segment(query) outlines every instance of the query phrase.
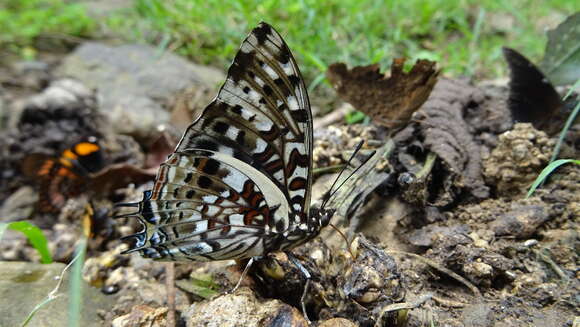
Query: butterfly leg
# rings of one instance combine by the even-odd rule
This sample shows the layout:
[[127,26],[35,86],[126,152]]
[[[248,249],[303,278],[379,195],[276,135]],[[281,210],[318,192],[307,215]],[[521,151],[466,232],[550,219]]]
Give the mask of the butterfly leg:
[[304,276],[306,280],[306,281],[300,302],[304,317],[309,323],[310,321],[306,310],[305,301],[306,297],[309,287],[311,279],[311,275],[308,270],[304,267],[296,257],[294,257],[291,253],[287,252],[288,257],[291,262],[301,271]]
[[251,257],[244,269],[239,280],[233,289],[229,292],[230,294],[235,292],[239,287],[247,274],[253,263],[261,258],[260,256],[255,256],[257,257]]

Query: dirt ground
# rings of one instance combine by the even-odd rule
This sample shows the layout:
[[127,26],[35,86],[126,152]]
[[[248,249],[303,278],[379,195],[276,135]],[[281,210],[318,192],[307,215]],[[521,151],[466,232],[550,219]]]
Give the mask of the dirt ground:
[[[440,78],[426,103],[413,116],[410,122],[394,133],[376,125],[344,125],[341,121],[316,128],[314,157],[315,169],[343,164],[359,141],[366,141],[353,166],[360,162],[374,149],[378,152],[341,190],[332,203],[339,210],[332,223],[347,236],[348,242],[330,226],[318,238],[291,252],[313,276],[305,302],[309,320],[320,326],[576,326],[579,322],[579,263],[578,220],[580,216],[580,165],[562,166],[530,199],[525,197],[528,187],[548,162],[558,135],[548,135],[529,124],[513,124],[506,102],[508,90],[504,83],[471,83],[463,80]],[[228,293],[237,282],[246,262],[178,263],[174,265],[144,260],[136,254],[120,255],[126,247],[119,238],[140,231],[140,225],[133,219],[112,220],[114,203],[139,201],[143,191],[150,188],[157,166],[176,142],[175,136],[158,133],[146,139],[117,134],[110,126],[109,118],[97,109],[98,102],[93,93],[73,85],[59,85],[74,94],[73,100],[59,101],[59,91],[41,93],[53,80],[49,70],[19,70],[7,65],[0,70],[1,96],[4,107],[0,140],[1,171],[0,198],[4,219],[16,220],[28,217],[46,233],[56,262],[70,262],[89,203],[95,211],[90,217],[91,233],[84,278],[111,298],[112,310],[100,313],[105,326],[165,326],[169,307],[177,309],[177,326],[307,326],[299,303],[306,279],[285,253],[272,253],[253,266],[238,292]],[[58,157],[62,152],[87,136],[96,136],[103,151],[103,165],[67,185],[23,170],[23,162]],[[0,258],[12,261],[38,261],[38,255],[20,234],[11,234],[0,242]],[[336,170],[330,173],[317,170],[313,199],[319,199],[336,176]],[[579,129],[571,130],[560,157],[579,158]],[[174,276],[176,289],[166,287],[167,274]]]

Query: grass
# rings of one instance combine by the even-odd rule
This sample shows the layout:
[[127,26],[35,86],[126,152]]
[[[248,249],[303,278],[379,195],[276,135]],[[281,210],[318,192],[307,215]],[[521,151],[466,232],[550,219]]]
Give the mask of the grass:
[[97,24],[86,13],[84,7],[78,4],[70,3],[60,0],[1,0],[0,6],[0,52],[15,53],[26,58],[33,58],[36,54],[40,39],[51,39],[52,43],[76,37],[83,37],[89,35]]
[[23,233],[34,248],[36,249],[40,256],[40,261],[47,264],[52,262],[52,257],[50,251],[48,247],[48,242],[41,229],[31,223],[27,221],[13,221],[15,222],[5,223],[0,222],[0,241],[2,240],[2,236],[6,229],[14,230]]
[[236,52],[241,40],[262,19],[272,24],[282,33],[297,57],[304,74],[309,81],[320,82],[327,66],[333,62],[342,61],[350,65],[378,63],[387,68],[394,57],[425,58],[438,61],[444,72],[453,75],[464,75],[486,78],[505,76],[501,45],[507,45],[517,49],[535,62],[540,60],[545,44],[544,28],[553,27],[568,15],[580,9],[580,3],[573,0],[558,0],[546,2],[537,2],[529,0],[506,1],[498,0],[470,1],[423,0],[385,1],[330,0],[323,2],[312,0],[233,0],[227,1],[205,0],[135,0],[133,7],[109,16],[97,24],[84,13],[78,3],[55,0],[3,0],[8,3],[0,6],[0,30],[6,31],[0,38],[0,44],[11,44],[14,49],[27,49],[40,36],[50,34],[81,36],[95,32],[95,25],[128,41],[146,42],[181,54],[197,62],[226,68]]
[[[303,71],[310,81],[325,73],[327,65],[341,60],[351,65],[379,63],[386,68],[394,57],[426,58],[438,61],[445,72],[455,75],[474,75],[478,77],[496,77],[505,74],[500,46],[509,44],[537,62],[541,58],[546,40],[543,30],[549,22],[554,26],[580,7],[577,1],[563,0],[539,3],[525,0],[508,2],[496,0],[474,1],[417,0],[399,1],[380,1],[332,0],[324,2],[312,0],[275,0],[225,1],[181,0],[137,0],[134,9],[121,16],[125,19],[116,19],[116,29],[127,30],[131,27],[133,38],[164,45],[199,62],[226,67],[233,57],[242,38],[261,20],[271,23],[281,32],[297,56]],[[133,28],[137,20],[141,28]]]

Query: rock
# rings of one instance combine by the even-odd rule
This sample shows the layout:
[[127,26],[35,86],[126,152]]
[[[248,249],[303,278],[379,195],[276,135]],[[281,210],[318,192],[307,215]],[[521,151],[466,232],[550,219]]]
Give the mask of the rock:
[[449,236],[457,234],[468,234],[470,230],[469,226],[465,225],[443,226],[429,225],[414,231],[410,233],[408,239],[410,243],[416,246],[431,246],[434,238],[439,234],[441,234],[444,236]]
[[493,327],[495,319],[494,318],[494,313],[491,306],[483,303],[477,303],[464,307],[462,314],[462,319],[465,326],[480,327]]
[[318,327],[357,327],[358,325],[347,319],[343,318],[333,318],[325,321],[318,325]]
[[20,86],[32,89],[39,90],[45,87],[50,79],[50,71],[49,66],[46,62],[38,61],[18,61],[13,66],[13,70],[19,77]]
[[212,88],[224,80],[223,73],[214,69],[193,64],[173,54],[161,51],[157,48],[144,45],[130,45],[110,46],[95,42],[89,42],[80,46],[70,55],[64,59],[60,67],[56,70],[56,74],[62,76],[70,76],[78,79],[90,87],[97,90],[100,101],[100,110],[109,116],[117,133],[128,133],[139,138],[148,137],[154,132],[156,127],[169,122],[170,116],[164,108],[170,101],[175,94],[182,90],[196,86],[200,88]]
[[243,287],[233,294],[227,294],[219,296],[210,301],[195,303],[188,308],[182,315],[187,327],[196,327],[200,326],[211,327],[245,326],[246,327],[259,326],[263,327],[270,326],[308,326],[308,322],[305,320],[297,309],[278,300],[258,300],[252,291],[248,288]]
[[[0,326],[20,326],[24,320],[37,304],[41,303],[55,287],[59,276],[65,265],[60,263],[46,264],[40,264],[21,262],[0,262],[0,313]],[[67,272],[65,279],[61,285],[58,294],[62,294],[51,302],[43,306],[30,321],[27,326],[31,327],[40,326],[66,326],[66,312],[68,312],[69,285]],[[100,319],[100,313],[109,310],[112,304],[111,299],[94,288],[84,284],[82,291],[83,300],[80,326],[102,326],[104,322]]]
[[23,186],[9,196],[0,208],[0,221],[8,222],[25,219],[31,215],[38,200],[38,194],[29,186]]
[[511,210],[501,215],[493,222],[489,225],[497,236],[514,236],[517,238],[526,238],[532,236],[540,226],[550,218],[546,208],[540,205],[524,205],[513,202]]
[[549,138],[546,133],[535,129],[528,123],[520,123],[514,125],[514,129],[504,133],[499,136],[499,142],[496,148],[488,155],[484,158],[483,167],[483,174],[488,185],[495,185],[498,195],[511,198],[520,196],[525,193],[540,172],[548,164],[554,145],[554,140]]
[[159,308],[154,308],[144,305],[138,305],[133,307],[130,313],[119,317],[115,318],[112,323],[112,327],[163,327],[167,325],[166,317],[168,309],[163,307]]

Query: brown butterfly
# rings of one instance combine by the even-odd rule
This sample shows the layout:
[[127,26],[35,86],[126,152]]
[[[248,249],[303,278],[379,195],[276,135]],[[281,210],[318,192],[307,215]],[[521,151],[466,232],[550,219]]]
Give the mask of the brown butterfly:
[[391,67],[391,75],[387,77],[379,71],[379,65],[359,66],[349,70],[344,63],[331,64],[327,72],[327,77],[341,98],[369,116],[377,123],[393,130],[403,127],[408,123],[412,115],[427,99],[437,81],[438,72],[435,68],[436,63],[428,60],[418,60],[409,72],[403,72],[405,59],[395,59]]
[[63,151],[59,157],[54,157],[42,154],[32,154],[25,158],[22,169],[25,175],[36,181],[39,186],[39,199],[38,208],[40,212],[49,213],[55,213],[59,212],[66,202],[68,198],[76,196],[80,194],[87,189],[90,180],[89,175],[102,169],[104,165],[103,153],[101,148],[94,137],[90,137],[82,141]]

